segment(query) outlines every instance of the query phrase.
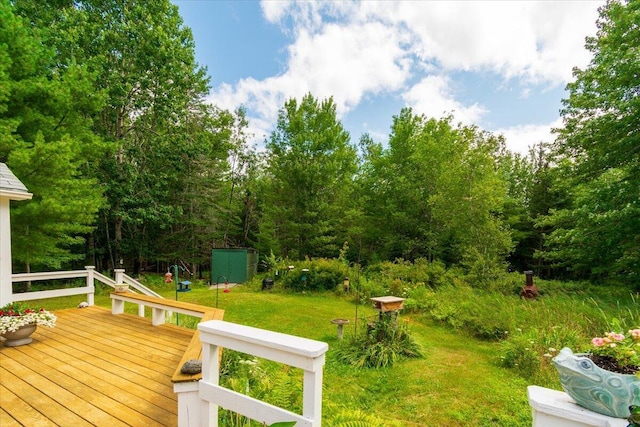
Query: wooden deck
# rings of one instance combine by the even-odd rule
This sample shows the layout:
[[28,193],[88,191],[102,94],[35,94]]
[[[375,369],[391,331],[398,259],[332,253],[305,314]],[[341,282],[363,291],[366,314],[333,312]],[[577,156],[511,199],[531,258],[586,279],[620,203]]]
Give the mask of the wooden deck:
[[195,331],[173,325],[152,326],[150,319],[126,314],[114,315],[107,309],[99,307],[56,311],[58,320],[55,328],[37,327],[32,344],[11,348],[0,344],[0,423],[1,427],[22,426],[32,427],[41,426],[109,426],[177,426],[177,401],[171,378]]

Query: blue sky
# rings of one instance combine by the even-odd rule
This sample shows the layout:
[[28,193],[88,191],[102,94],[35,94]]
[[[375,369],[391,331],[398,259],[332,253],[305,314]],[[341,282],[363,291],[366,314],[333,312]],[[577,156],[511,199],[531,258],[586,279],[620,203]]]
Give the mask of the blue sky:
[[414,112],[438,118],[451,113],[456,122],[478,125],[481,129],[503,134],[510,149],[523,153],[535,142],[551,140],[550,129],[561,125],[559,111],[573,67],[586,67],[591,55],[584,48],[584,38],[596,32],[597,9],[604,1],[362,1],[303,2],[279,1],[173,0],[187,26],[194,32],[197,62],[207,67],[212,86],[209,101],[223,108],[234,109],[242,104],[247,110],[253,142],[260,144],[267,138],[285,101],[310,92],[319,99],[333,96],[341,120],[355,143],[365,131],[380,143],[387,141],[392,118],[405,106],[413,107]]

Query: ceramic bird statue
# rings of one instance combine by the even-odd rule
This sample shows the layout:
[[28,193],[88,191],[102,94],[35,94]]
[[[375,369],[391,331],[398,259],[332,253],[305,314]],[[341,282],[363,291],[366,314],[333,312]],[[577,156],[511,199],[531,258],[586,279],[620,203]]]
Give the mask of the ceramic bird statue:
[[579,405],[599,413],[618,418],[626,418],[629,413],[629,404],[640,406],[640,376],[618,374],[598,367],[592,360],[584,355],[574,354],[570,348],[563,348],[553,360],[555,366],[559,373],[562,386],[566,393],[574,399]]

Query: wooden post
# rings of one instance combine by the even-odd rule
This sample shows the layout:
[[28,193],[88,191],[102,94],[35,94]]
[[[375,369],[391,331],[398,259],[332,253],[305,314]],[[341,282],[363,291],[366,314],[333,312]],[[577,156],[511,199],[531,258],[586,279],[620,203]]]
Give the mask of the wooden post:
[[0,307],[13,302],[12,276],[11,238],[10,215],[10,200],[27,200],[32,198],[32,194],[28,192],[27,188],[13,174],[4,163],[0,163]]
[[87,294],[87,302],[89,306],[93,306],[94,304],[95,285],[94,280],[94,276],[95,266],[84,266],[87,271],[86,286],[91,289],[91,292]]
[[122,284],[124,283],[123,278],[123,274],[124,276],[125,269],[114,269],[114,273],[115,279],[116,284]]

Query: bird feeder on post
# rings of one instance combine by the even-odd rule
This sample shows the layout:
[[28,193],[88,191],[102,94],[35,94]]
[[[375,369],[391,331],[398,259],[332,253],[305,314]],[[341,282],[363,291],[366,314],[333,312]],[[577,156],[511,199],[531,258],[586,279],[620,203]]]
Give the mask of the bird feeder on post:
[[29,200],[33,195],[29,193],[26,187],[9,169],[4,163],[0,163],[0,307],[13,302],[12,275],[11,238],[10,215],[10,201]]
[[[173,277],[175,281],[175,293],[176,291],[175,298],[178,302],[178,293],[190,292],[191,290],[190,286],[191,282],[187,280],[179,281],[179,271],[181,268],[184,272],[184,268],[175,264],[169,268],[169,270],[173,269],[174,273],[173,272]],[[171,274],[169,271],[165,276],[165,281],[171,278]],[[179,317],[178,313],[176,313],[176,325],[178,325]]]

